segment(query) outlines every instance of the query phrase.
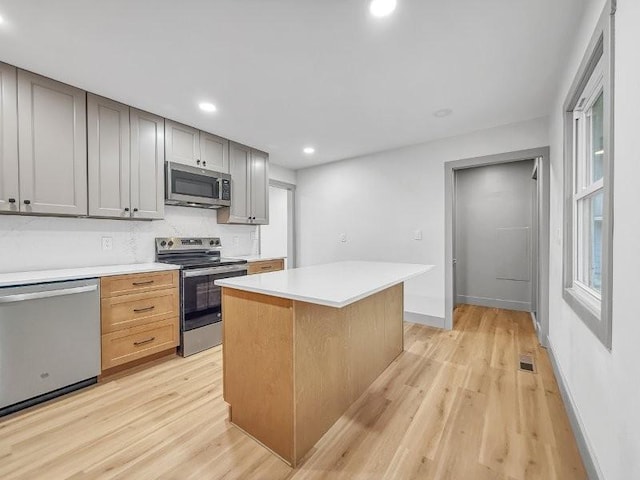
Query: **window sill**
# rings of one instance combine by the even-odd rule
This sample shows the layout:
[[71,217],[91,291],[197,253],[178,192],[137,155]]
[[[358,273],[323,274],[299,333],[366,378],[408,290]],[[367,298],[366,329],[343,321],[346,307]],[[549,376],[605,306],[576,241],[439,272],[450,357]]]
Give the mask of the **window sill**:
[[[573,286],[563,290],[563,298],[580,318],[594,333],[604,343],[602,335],[603,333],[603,324],[601,320],[601,302],[596,300],[590,295],[578,287]],[[607,345],[609,349],[611,347]]]

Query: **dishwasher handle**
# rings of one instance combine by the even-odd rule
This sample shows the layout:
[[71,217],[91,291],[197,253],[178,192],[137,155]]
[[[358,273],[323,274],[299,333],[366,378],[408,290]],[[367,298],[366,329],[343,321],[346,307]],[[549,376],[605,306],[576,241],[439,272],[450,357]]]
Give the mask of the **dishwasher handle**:
[[70,288],[45,291],[21,294],[8,295],[0,298],[0,304],[20,302],[25,301],[48,298],[77,294],[95,291],[98,289],[97,285],[89,285],[87,286],[82,286]]

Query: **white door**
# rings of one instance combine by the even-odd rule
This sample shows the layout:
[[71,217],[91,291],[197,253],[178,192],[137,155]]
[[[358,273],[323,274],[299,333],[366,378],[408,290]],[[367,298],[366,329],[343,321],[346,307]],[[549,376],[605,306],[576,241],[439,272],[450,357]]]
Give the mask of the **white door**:
[[21,203],[20,210],[26,213],[45,213],[63,215],[87,215],[87,209],[86,92],[62,83],[27,72],[18,69],[18,105],[20,185]]
[[20,201],[19,190],[18,157],[17,98],[17,73],[15,67],[0,63],[0,211],[7,211],[18,212]]
[[89,197],[89,215],[94,216],[120,218],[130,218],[131,203],[130,198],[130,134],[129,107],[125,105],[88,93],[87,102],[87,122]]
[[293,192],[284,188],[269,186],[269,224],[260,226],[260,252],[262,256],[279,257],[286,257],[285,264],[287,268],[291,266],[293,255],[293,210],[292,206],[293,198]]
[[131,136],[131,211],[132,218],[143,219],[160,219],[164,217],[164,118],[132,108],[130,112]]

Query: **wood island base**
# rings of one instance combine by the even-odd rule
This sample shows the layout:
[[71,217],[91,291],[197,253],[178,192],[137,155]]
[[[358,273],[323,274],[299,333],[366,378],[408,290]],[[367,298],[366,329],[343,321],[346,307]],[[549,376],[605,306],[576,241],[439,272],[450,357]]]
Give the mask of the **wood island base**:
[[223,346],[224,400],[230,404],[230,421],[294,467],[336,421],[403,350],[403,284],[400,283],[341,308],[336,308],[223,287],[224,335]]

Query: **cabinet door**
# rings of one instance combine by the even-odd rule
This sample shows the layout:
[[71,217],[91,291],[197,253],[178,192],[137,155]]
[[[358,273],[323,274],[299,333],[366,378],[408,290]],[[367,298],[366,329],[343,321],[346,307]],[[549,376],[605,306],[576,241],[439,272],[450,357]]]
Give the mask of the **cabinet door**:
[[165,127],[165,140],[166,160],[172,162],[193,166],[199,166],[200,162],[200,151],[199,132],[197,129],[168,120],[166,120]]
[[228,157],[229,145],[229,141],[225,139],[206,132],[199,131],[201,159],[201,166],[206,169],[224,173],[229,173],[229,161]]
[[232,178],[231,183],[231,205],[229,208],[229,223],[251,223],[250,215],[249,185],[251,150],[250,148],[230,141],[230,173]]
[[268,154],[254,149],[251,150],[250,193],[250,203],[251,207],[252,223],[257,224],[269,224],[269,213],[268,202],[269,198],[268,179]]
[[130,140],[129,107],[125,105],[88,93],[87,100],[87,113],[88,171],[89,215],[103,217],[126,218],[130,217]]
[[20,188],[21,200],[20,211],[27,213],[45,213],[63,215],[87,215],[87,209],[86,92],[62,83],[27,72],[18,69],[18,104]]
[[161,219],[164,215],[164,119],[149,113],[130,108],[131,140],[131,196],[132,218],[141,219]]
[[20,199],[19,194],[18,153],[17,102],[17,77],[16,68],[6,64],[0,63],[0,211],[18,212]]

